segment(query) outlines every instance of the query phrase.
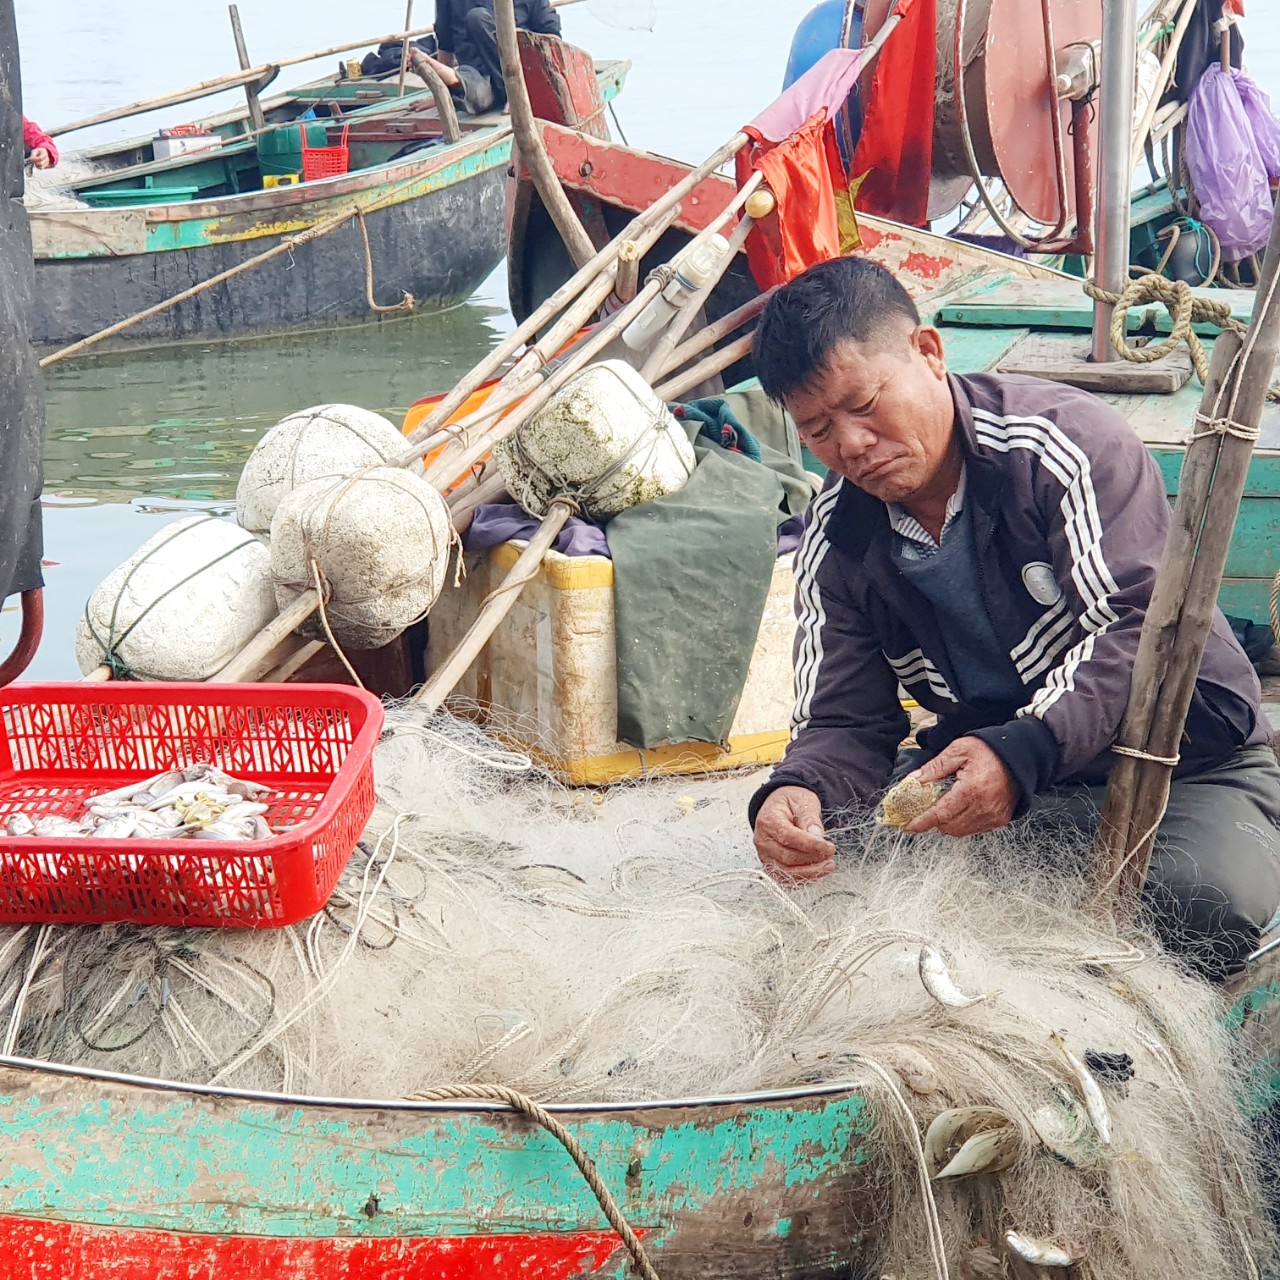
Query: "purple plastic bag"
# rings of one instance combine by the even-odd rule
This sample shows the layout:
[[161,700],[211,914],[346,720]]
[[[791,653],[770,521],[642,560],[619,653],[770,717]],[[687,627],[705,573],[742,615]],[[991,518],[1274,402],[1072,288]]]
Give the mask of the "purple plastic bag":
[[1280,178],[1280,123],[1272,112],[1269,97],[1251,77],[1238,70],[1232,74],[1239,91],[1243,107],[1268,176],[1272,180]]
[[1267,169],[1237,82],[1241,73],[1224,74],[1218,65],[1212,65],[1203,73],[1190,98],[1186,138],[1186,161],[1196,195],[1200,202],[1202,220],[1218,235],[1225,259],[1235,260],[1259,251],[1268,241],[1273,207]]

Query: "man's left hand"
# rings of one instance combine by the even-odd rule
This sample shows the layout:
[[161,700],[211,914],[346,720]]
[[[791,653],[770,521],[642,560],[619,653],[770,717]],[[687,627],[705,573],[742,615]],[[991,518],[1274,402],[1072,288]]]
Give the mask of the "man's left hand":
[[934,830],[955,837],[984,834],[1003,827],[1011,821],[1018,799],[1018,788],[998,755],[979,738],[963,737],[956,740],[913,775],[921,782],[937,782],[954,775],[954,785],[925,813],[906,829],[914,834]]

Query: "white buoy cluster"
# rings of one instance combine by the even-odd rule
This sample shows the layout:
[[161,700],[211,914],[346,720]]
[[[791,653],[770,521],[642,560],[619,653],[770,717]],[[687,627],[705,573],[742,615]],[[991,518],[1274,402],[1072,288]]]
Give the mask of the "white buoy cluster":
[[388,643],[431,608],[445,580],[453,535],[448,509],[440,493],[422,478],[422,464],[389,466],[405,454],[405,438],[386,417],[353,405],[328,404],[291,414],[266,433],[247,460],[236,491],[236,523],[201,514],[165,527],[105,579],[89,599],[76,636],[77,661],[84,674],[105,663],[147,679],[204,681],[214,676],[302,592],[320,583],[325,598],[324,621],[313,617],[307,630],[325,639],[325,623],[341,646],[372,648]]
[[[351,405],[322,405],[288,416],[267,432],[248,458],[236,491],[236,523],[202,514],[166,527],[106,579],[89,600],[77,634],[77,661],[85,674],[104,664],[137,677],[164,680],[245,679],[246,666],[234,661],[273,625],[352,650],[379,649],[427,614],[444,587],[456,538],[448,504],[394,425],[378,414]],[[509,491],[541,524],[545,547],[573,511],[601,519],[682,488],[697,462],[684,428],[634,369],[623,361],[607,360],[585,367],[540,407],[493,431],[494,461]],[[426,688],[434,697],[445,698],[518,594],[513,586],[503,603]]]

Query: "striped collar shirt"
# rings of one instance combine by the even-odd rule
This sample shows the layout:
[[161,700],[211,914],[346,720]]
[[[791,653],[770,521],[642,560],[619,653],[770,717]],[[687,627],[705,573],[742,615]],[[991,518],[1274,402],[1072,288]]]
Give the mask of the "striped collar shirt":
[[942,531],[939,539],[935,541],[931,534],[901,504],[887,503],[887,512],[892,530],[902,540],[899,545],[899,552],[905,559],[920,560],[931,558],[939,549],[941,541],[946,538],[948,531],[962,511],[967,484],[967,472],[962,469],[958,485],[946,506]]

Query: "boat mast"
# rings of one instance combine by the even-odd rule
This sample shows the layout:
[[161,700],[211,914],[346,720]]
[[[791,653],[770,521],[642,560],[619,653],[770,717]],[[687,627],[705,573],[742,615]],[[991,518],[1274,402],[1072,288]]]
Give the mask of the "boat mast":
[[[1131,158],[1136,72],[1137,0],[1103,0],[1099,126],[1100,146],[1095,225],[1097,233],[1093,279],[1102,289],[1117,294],[1123,291],[1128,279],[1132,171]],[[1091,356],[1094,361],[1117,360],[1109,335],[1114,306],[1095,300]]]

